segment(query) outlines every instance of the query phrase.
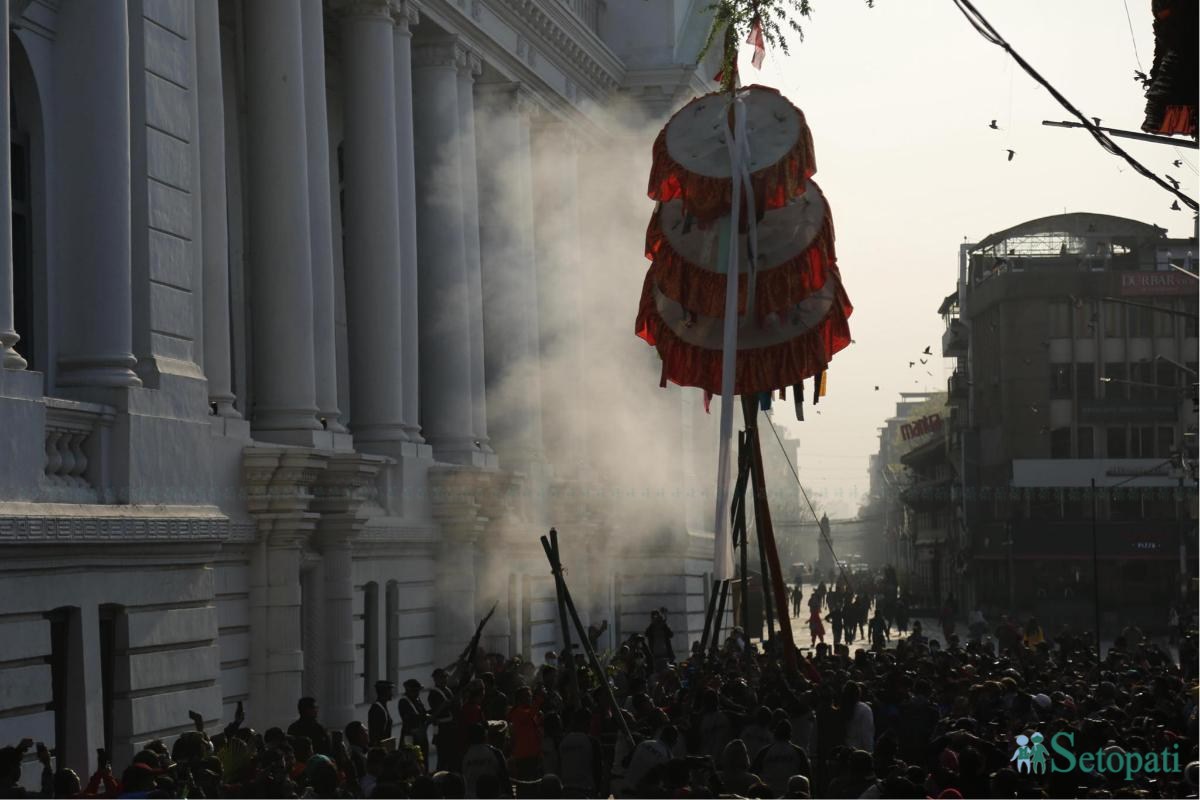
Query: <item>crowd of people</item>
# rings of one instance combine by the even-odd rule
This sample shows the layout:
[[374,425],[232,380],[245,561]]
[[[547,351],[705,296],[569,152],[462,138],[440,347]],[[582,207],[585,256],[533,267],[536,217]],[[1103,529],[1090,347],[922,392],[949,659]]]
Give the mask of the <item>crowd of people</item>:
[[[656,611],[648,627],[603,656],[605,675],[597,675],[582,655],[549,654],[543,664],[479,651],[431,675],[432,687],[410,678],[400,688],[381,680],[366,718],[331,731],[322,724],[317,700],[300,698],[297,719],[285,730],[247,728],[241,708],[223,732],[209,735],[201,720],[171,746],[152,741],[119,772],[102,763],[86,785],[71,769],[55,769],[50,751],[38,746],[43,776],[41,794],[22,791],[17,782],[32,741],[0,750],[0,797],[308,797],[315,798],[676,797],[999,798],[1034,797],[1197,797],[1197,640],[1194,628],[1183,633],[1178,662],[1167,650],[1129,628],[1098,662],[1094,638],[1063,631],[1049,637],[1034,622],[997,636],[970,628],[965,642],[952,632],[930,637],[916,621],[852,650],[865,631],[898,620],[874,599],[875,617],[864,624],[857,597],[871,595],[834,587],[813,604],[834,629],[833,645],[818,642],[812,655],[798,654],[792,667],[775,646],[763,650],[736,628],[716,648],[688,647],[688,658],[678,660],[667,613]],[[1112,765],[1148,764],[1152,753],[1157,769],[1115,770]],[[1073,763],[1057,749],[1047,758],[1051,743],[1078,756]]]

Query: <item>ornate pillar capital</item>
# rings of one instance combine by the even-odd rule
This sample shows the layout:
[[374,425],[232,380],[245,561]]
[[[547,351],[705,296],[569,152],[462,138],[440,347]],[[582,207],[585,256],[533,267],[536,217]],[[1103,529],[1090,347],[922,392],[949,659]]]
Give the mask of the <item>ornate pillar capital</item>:
[[480,56],[470,49],[459,43],[456,53],[456,61],[460,76],[468,79],[473,80],[482,74],[482,61]]
[[414,41],[412,45],[412,57],[413,67],[417,69],[436,67],[452,67],[457,69],[465,51],[458,42],[457,37],[446,37],[434,39]]
[[418,24],[420,20],[419,10],[411,0],[391,0],[391,12],[393,21],[401,33],[411,35],[411,27]]
[[493,112],[512,111],[531,122],[539,120],[546,111],[543,105],[526,85],[518,82],[479,83],[477,90],[480,105],[483,110]]
[[353,18],[372,18],[390,20],[394,19],[392,0],[336,0],[332,5],[335,12],[342,17]]

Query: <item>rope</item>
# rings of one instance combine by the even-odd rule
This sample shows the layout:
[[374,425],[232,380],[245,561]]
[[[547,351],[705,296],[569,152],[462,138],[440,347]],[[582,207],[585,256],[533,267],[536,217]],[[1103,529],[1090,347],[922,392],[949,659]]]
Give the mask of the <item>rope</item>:
[[1129,10],[1127,0],[1123,0],[1124,7],[1128,25],[1136,63],[1140,71],[1144,72],[1138,52],[1135,35]]

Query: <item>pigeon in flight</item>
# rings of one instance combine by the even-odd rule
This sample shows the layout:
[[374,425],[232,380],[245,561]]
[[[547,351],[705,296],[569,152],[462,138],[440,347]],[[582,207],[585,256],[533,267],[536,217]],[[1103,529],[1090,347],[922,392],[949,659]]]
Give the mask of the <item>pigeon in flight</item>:
[[1178,159],[1177,159],[1172,162],[1173,166],[1177,168],[1181,167],[1183,164],[1182,160]]
[[932,377],[932,373],[930,371],[926,371],[926,374]]
[[1094,121],[1095,126],[1099,127],[1101,123],[1101,118],[1097,117],[1092,117],[1093,123]]
[[1011,162],[1015,155],[1015,151],[1011,149],[1006,150],[1007,154],[1007,160]]
[[1170,208],[1175,211],[1181,210],[1177,200],[1172,202],[1172,204]]
[[997,121],[998,120],[992,119],[988,127],[994,130],[999,130],[998,123],[997,125]]
[[874,388],[875,391],[879,391],[879,387],[880,388],[877,384]]
[[1173,188],[1178,189],[1180,188],[1180,182],[1172,176],[1164,174],[1165,179],[1172,184]]
[[914,367],[916,362],[912,361],[910,361],[909,364],[909,368],[910,368]]
[[925,355],[931,355],[931,346],[926,346],[922,352]]
[[923,365],[925,365],[927,363],[927,359],[920,359],[920,363]]

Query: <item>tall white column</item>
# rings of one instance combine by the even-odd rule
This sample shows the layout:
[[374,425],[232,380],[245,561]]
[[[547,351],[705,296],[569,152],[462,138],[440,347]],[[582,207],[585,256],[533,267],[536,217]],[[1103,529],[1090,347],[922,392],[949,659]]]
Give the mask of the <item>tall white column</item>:
[[368,446],[407,441],[404,422],[403,324],[403,279],[399,224],[400,209],[397,173],[396,109],[393,21],[388,0],[358,0],[345,4],[341,23],[344,85],[344,113],[345,269],[351,381],[352,427],[357,443]]
[[126,387],[142,385],[132,368],[137,364],[132,349],[130,68],[128,6],[123,2],[81,2],[62,5],[57,18],[54,119],[59,136],[56,157],[59,245],[58,289],[60,330],[57,383],[62,386]]
[[488,439],[484,358],[480,232],[480,224],[474,90],[475,77],[482,73],[482,62],[476,54],[466,51],[458,69],[458,95],[463,191],[463,218],[469,298],[468,316],[471,340],[471,391],[473,431],[479,447],[485,453],[493,452]]
[[483,264],[484,331],[489,400],[490,428],[502,462],[514,466],[543,460],[536,258],[533,243],[534,219],[529,120],[535,109],[528,93],[517,84],[488,84],[479,86],[479,205],[490,210],[481,219],[480,229]]
[[208,383],[209,400],[218,416],[241,417],[234,407],[231,373],[229,276],[224,99],[218,5],[216,0],[197,0],[194,7],[197,56],[197,86],[200,163],[201,228],[203,263],[203,340],[204,370]]
[[544,443],[550,459],[555,465],[557,478],[579,477],[579,465],[586,456],[578,368],[582,362],[583,276],[581,272],[581,244],[578,199],[578,141],[566,122],[554,122],[538,126],[534,132],[534,210],[538,223],[534,229],[537,272],[538,306],[542,386]]
[[334,304],[335,300],[330,171],[323,12],[321,0],[302,0],[301,10],[303,45],[304,99],[308,172],[309,227],[312,277],[315,395],[318,417],[329,431],[345,432],[346,428],[339,419]]
[[457,463],[482,464],[485,457],[473,434],[471,363],[470,296],[462,213],[463,197],[461,156],[462,152],[457,70],[464,53],[453,39],[419,43],[413,46],[413,100],[420,113],[414,115],[414,137],[417,208],[418,271],[421,423],[425,439],[432,445],[436,459]]
[[397,179],[398,183],[401,284],[401,304],[403,392],[403,427],[411,441],[419,443],[424,441],[420,431],[419,396],[419,343],[417,209],[415,177],[412,78],[412,28],[419,20],[417,9],[409,0],[400,0],[395,7],[393,36],[394,52],[394,76],[396,119]]
[[249,252],[252,276],[253,369],[255,396],[252,425],[258,438],[285,443],[304,443],[321,426],[316,417],[313,292],[311,253],[307,140],[300,132],[306,129],[301,21],[298,7],[290,0],[257,0],[244,4],[248,146]]
[[[15,328],[15,300],[13,292],[13,273],[11,223],[11,191],[0,191],[0,366],[7,369],[24,369],[28,364],[14,349],[20,337]],[[6,34],[0,42],[0,188],[10,187],[10,107],[9,42]],[[0,2],[0,30],[9,31],[9,6]]]
[[306,658],[306,668],[311,661],[321,660],[323,677],[323,721],[339,730],[355,718],[356,690],[360,684],[355,678],[355,659],[351,531],[334,525],[327,526],[324,519],[315,538],[323,556],[324,578],[323,610],[325,623],[323,630],[325,640],[321,653],[312,653],[311,659]]

